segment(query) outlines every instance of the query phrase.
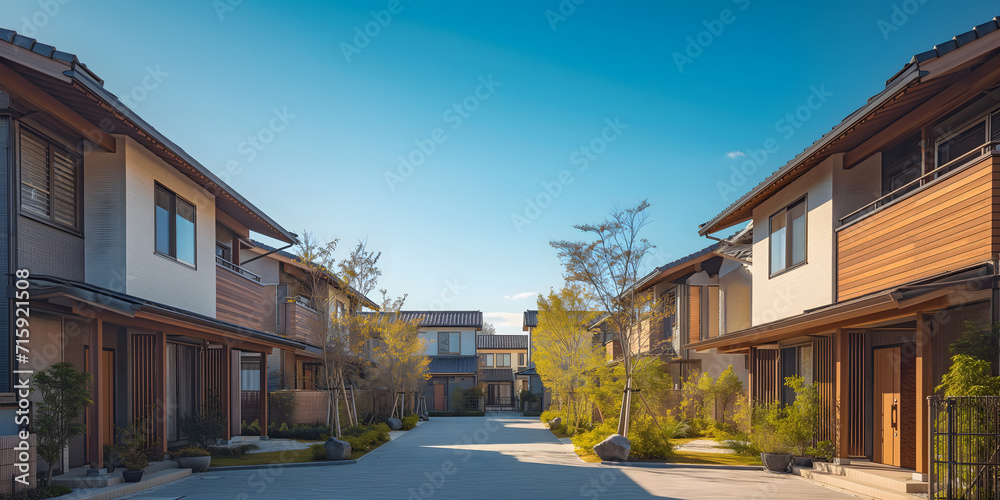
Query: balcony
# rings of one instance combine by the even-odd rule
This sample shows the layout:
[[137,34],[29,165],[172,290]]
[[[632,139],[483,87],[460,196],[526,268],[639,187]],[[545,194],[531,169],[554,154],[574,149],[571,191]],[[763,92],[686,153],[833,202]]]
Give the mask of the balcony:
[[216,314],[217,319],[261,331],[274,332],[273,314],[274,310],[274,292],[262,284],[259,276],[217,257]]
[[957,160],[928,173],[910,183],[843,218],[836,234],[837,254],[837,301],[843,301],[943,272],[970,266],[990,260],[999,247],[1000,212],[995,194],[1000,178],[1000,157],[993,150],[996,144],[990,143]]
[[304,342],[314,345],[319,345],[320,341],[321,333],[320,323],[321,313],[309,307],[303,303],[292,299],[278,306],[284,308],[282,333],[286,337],[293,340]]

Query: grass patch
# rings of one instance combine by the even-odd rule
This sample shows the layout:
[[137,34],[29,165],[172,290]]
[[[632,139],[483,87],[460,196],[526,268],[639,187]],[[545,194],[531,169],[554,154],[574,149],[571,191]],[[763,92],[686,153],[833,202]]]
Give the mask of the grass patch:
[[676,451],[667,463],[732,465],[761,465],[760,457],[752,457],[734,454],[689,452],[681,451]]
[[307,448],[298,450],[286,450],[270,452],[256,453],[249,453],[239,457],[213,457],[211,463],[211,467],[251,465],[264,465],[282,463],[294,463],[309,462],[313,461],[311,455],[310,450]]

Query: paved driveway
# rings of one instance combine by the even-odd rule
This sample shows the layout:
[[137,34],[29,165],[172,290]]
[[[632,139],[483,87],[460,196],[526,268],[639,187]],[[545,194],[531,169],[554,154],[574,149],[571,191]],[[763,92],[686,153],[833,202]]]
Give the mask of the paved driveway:
[[346,498],[439,499],[508,498],[542,499],[557,498],[617,499],[632,498],[686,498],[755,499],[852,498],[794,476],[767,474],[761,471],[740,470],[678,469],[644,469],[584,463],[542,427],[538,419],[498,414],[482,418],[434,418],[351,465],[287,468],[276,466],[270,469],[199,474],[129,497],[139,499],[214,498],[239,499]]

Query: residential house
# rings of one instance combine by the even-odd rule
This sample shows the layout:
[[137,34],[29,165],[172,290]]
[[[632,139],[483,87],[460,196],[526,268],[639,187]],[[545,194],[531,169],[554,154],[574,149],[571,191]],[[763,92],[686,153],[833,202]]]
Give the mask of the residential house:
[[483,316],[481,311],[400,311],[400,319],[404,321],[420,320],[420,337],[426,345],[426,353],[430,358],[428,372],[430,376],[425,393],[428,411],[448,411],[454,409],[450,400],[453,392],[460,389],[466,389],[478,385],[478,363],[476,353],[476,342],[477,332],[482,330]]
[[914,57],[886,81],[886,87],[792,160],[700,228],[703,236],[753,221],[752,300],[749,326],[689,344],[690,348],[749,356],[750,393],[754,400],[791,402],[795,395],[781,381],[794,374],[819,385],[823,408],[820,438],[834,441],[839,460],[865,459],[926,474],[929,466],[929,420],[926,400],[950,365],[949,344],[961,336],[967,320],[984,327],[1000,320],[996,275],[1000,236],[996,191],[1000,177],[1000,106],[995,95],[1000,85],[1000,25],[997,18]]
[[529,384],[529,376],[516,374],[528,368],[528,353],[529,335],[477,335],[476,340],[476,349],[479,360],[479,380],[486,385],[486,407],[514,407],[516,396],[523,390],[528,390]]
[[[225,438],[239,434],[240,393],[247,386],[266,391],[267,356],[275,349],[303,350],[305,344],[270,333],[256,325],[244,304],[254,303],[265,286],[234,264],[215,259],[218,235],[229,230],[234,245],[252,232],[291,244],[297,239],[119,101],[103,86],[103,81],[73,55],[0,28],[0,158],[4,203],[0,203],[0,229],[4,236],[0,271],[27,293],[0,309],[0,436],[15,434],[14,370],[40,371],[62,360],[92,374],[94,404],[88,410],[86,434],[73,440],[61,468],[80,466],[103,467],[103,446],[113,442],[115,430],[149,412],[148,442],[165,450],[186,441],[179,422],[185,417],[212,406],[226,418]],[[30,311],[30,325],[17,333],[28,353],[14,360],[12,318],[18,308]],[[240,380],[243,354],[255,355],[260,377],[256,380]],[[260,418],[266,430],[267,406],[260,404]],[[4,449],[10,450],[11,438],[4,438]]]
[[724,242],[720,242],[655,269],[637,283],[635,289],[641,293],[651,292],[664,310],[664,316],[651,324],[645,322],[641,325],[637,349],[640,354],[658,356],[666,364],[676,389],[680,389],[684,381],[701,372],[716,378],[730,366],[746,387],[748,380],[747,356],[740,354],[723,354],[714,349],[698,353],[690,345],[750,326],[751,284],[750,266],[752,229],[748,227]]

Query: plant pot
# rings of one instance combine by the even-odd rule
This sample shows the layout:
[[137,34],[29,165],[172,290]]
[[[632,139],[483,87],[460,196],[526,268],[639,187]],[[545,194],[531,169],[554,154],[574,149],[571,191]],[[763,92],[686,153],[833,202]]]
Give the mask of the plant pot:
[[123,478],[125,482],[139,482],[144,474],[144,470],[131,471],[133,470],[123,470],[122,472]]
[[785,473],[789,471],[789,466],[792,462],[792,454],[777,454],[761,453],[761,459],[765,469],[770,472],[781,473]]
[[801,457],[795,456],[797,457],[793,457],[792,464],[793,466],[803,468],[812,468],[814,459],[811,457]]
[[179,468],[189,468],[196,473],[208,471],[211,461],[212,456],[198,456],[196,457],[177,457],[176,460]]

